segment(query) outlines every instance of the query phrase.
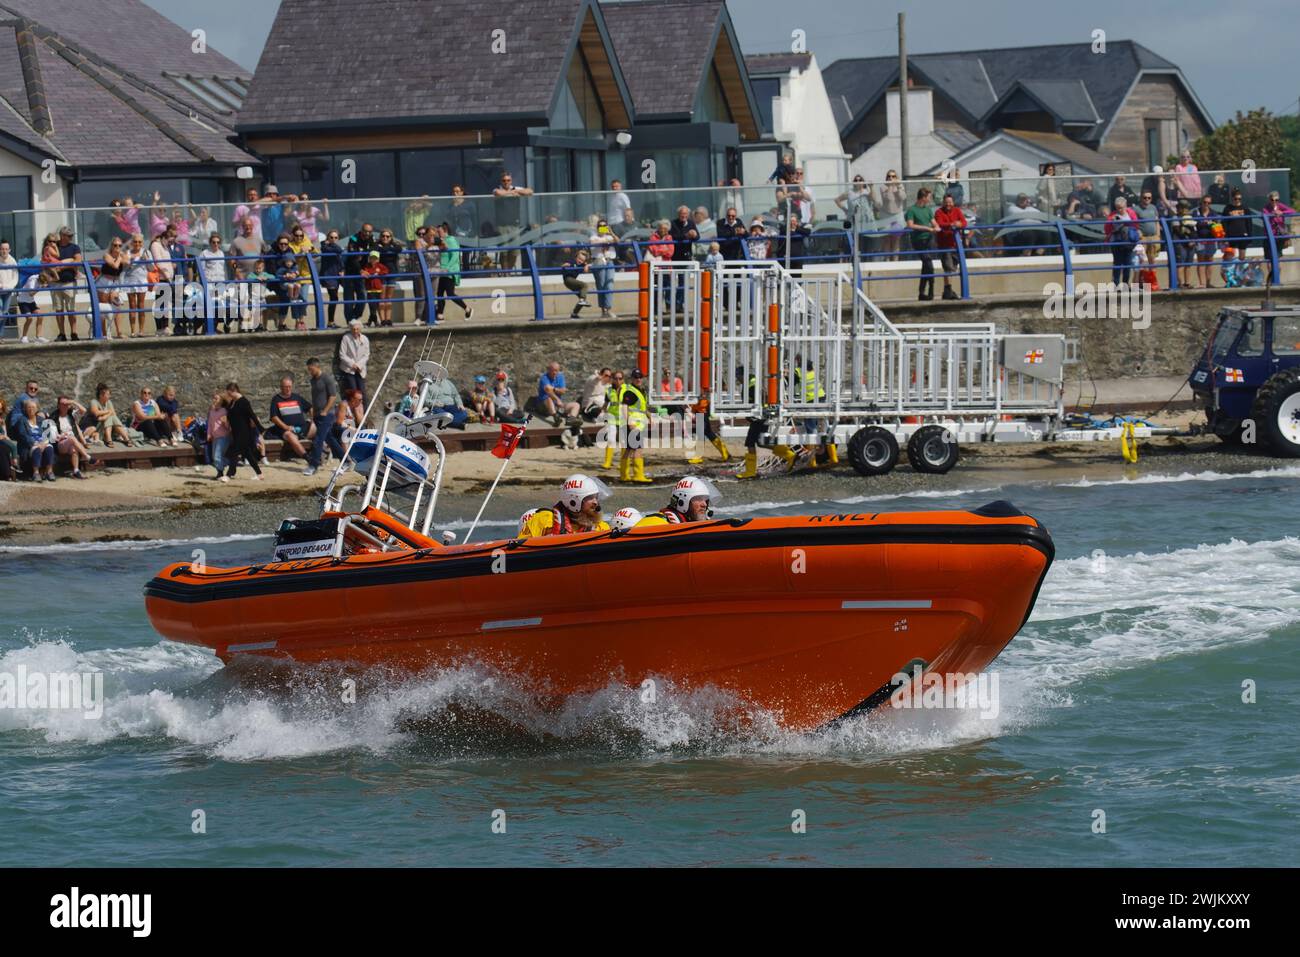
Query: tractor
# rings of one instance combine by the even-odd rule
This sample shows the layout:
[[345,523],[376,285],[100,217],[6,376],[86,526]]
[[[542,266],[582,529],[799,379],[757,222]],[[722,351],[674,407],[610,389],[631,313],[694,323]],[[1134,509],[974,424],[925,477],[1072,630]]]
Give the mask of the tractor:
[[1231,307],[1222,309],[1214,332],[1188,382],[1206,411],[1209,430],[1228,443],[1256,442],[1277,456],[1300,458],[1300,306],[1265,303],[1258,308]]

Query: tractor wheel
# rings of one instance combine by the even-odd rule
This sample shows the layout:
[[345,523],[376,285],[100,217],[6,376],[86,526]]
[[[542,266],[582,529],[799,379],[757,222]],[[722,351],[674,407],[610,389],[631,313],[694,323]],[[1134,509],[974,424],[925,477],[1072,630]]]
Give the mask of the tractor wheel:
[[873,476],[885,474],[894,468],[899,458],[900,452],[896,437],[888,430],[878,426],[869,426],[858,431],[850,439],[848,446],[848,454],[851,465],[862,476]]
[[909,462],[915,471],[933,474],[945,474],[955,466],[959,457],[958,445],[950,431],[942,426],[930,425],[917,430],[911,437],[907,445],[907,453]]
[[1300,367],[1294,367],[1278,372],[1265,382],[1257,392],[1251,413],[1257,428],[1273,453],[1278,456],[1300,458]]

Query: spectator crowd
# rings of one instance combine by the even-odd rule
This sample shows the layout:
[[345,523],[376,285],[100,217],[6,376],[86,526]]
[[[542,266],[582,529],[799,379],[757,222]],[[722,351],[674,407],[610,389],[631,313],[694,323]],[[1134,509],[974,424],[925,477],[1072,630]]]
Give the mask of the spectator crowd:
[[[359,429],[378,425],[369,394],[370,343],[360,319],[353,319],[337,346],[331,363],[314,356],[306,359],[303,378],[285,372],[270,397],[248,396],[234,380],[204,396],[182,398],[176,384],[142,385],[131,399],[116,398],[110,384],[99,382],[87,404],[68,394],[48,395],[38,381],[30,379],[10,402],[0,396],[0,481],[56,482],[56,467],[74,480],[85,479],[85,467],[96,465],[107,450],[190,447],[215,480],[230,482],[242,464],[251,470],[251,480],[258,481],[268,460],[268,442],[278,442],[281,460],[304,462],[303,475],[313,476],[327,459],[344,464],[349,439]],[[508,373],[501,368],[478,374],[463,390],[451,377],[438,381],[426,402],[425,413],[447,413],[449,428],[463,430],[471,424],[523,423],[531,414],[560,425],[581,412],[577,391],[570,392],[559,364],[551,361],[540,374],[537,387],[518,398]],[[419,396],[419,384],[412,379],[401,397],[384,403],[381,410],[410,414]]]
[[[1171,248],[1181,286],[1247,285],[1268,279],[1268,264],[1252,268],[1247,251],[1265,248],[1269,233],[1285,249],[1294,230],[1295,211],[1274,191],[1255,206],[1220,173],[1203,177],[1187,152],[1170,171],[1157,166],[1133,188],[1125,174],[1102,178],[1058,176],[1055,164],[1044,164],[1034,192],[1021,191],[1004,211],[983,211],[968,195],[958,167],[945,168],[934,182],[913,191],[892,169],[878,185],[857,174],[842,194],[820,198],[790,154],[785,154],[763,188],[745,187],[736,179],[720,182],[707,205],[679,205],[671,218],[638,216],[633,198],[618,179],[611,182],[600,213],[564,223],[554,214],[532,222],[534,192],[504,172],[490,199],[472,201],[458,184],[444,201],[422,196],[401,207],[399,223],[377,227],[367,221],[346,235],[333,225],[330,203],[307,195],[250,189],[225,224],[207,207],[165,206],[157,192],[148,206],[125,197],[112,202],[110,236],[96,235],[96,252],[84,253],[69,225],[45,237],[39,257],[17,261],[8,242],[0,240],[0,312],[23,343],[76,340],[89,333],[91,307],[98,312],[104,337],[115,338],[204,333],[210,323],[220,333],[300,330],[361,320],[370,328],[441,320],[450,303],[468,320],[476,311],[462,285],[466,277],[537,274],[558,276],[565,291],[542,294],[573,297],[572,319],[594,306],[604,318],[614,317],[614,275],[642,262],[781,260],[795,267],[814,262],[843,262],[854,249],[870,261],[909,259],[920,263],[919,299],[933,298],[935,274],[943,274],[944,298],[957,298],[951,280],[965,258],[1042,255],[1060,251],[1062,233],[1074,251],[1110,253],[1115,282],[1154,278],[1156,257]],[[88,291],[93,280],[93,307],[78,306],[78,290]]]

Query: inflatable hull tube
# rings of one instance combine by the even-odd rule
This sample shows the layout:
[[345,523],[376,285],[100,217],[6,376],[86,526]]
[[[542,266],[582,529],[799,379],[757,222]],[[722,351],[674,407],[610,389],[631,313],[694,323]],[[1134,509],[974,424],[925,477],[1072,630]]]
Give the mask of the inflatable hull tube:
[[211,648],[224,662],[242,654],[363,666],[383,663],[413,670],[479,661],[521,677],[557,699],[620,681],[637,688],[647,679],[667,679],[680,687],[716,686],[776,715],[787,728],[810,729],[885,700],[895,675],[917,659],[940,674],[980,672],[993,660],[1026,622],[1055,551],[1046,529],[1004,502],[972,512],[932,512],[741,519],[635,529],[619,536],[601,532],[306,560],[230,569],[173,564],[145,586],[146,608],[152,624],[165,638]]

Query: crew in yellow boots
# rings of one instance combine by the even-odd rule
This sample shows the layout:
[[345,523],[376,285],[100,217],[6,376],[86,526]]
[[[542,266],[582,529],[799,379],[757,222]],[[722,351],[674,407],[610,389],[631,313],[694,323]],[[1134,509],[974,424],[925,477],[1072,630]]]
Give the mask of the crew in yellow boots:
[[[749,417],[749,430],[748,430],[745,441],[746,452],[743,469],[736,475],[740,480],[757,477],[757,448],[767,430],[767,422],[762,418]],[[757,407],[761,399],[757,375],[751,375],[747,381],[751,400]],[[776,446],[771,450],[790,465],[793,461],[795,456],[786,446]],[[738,379],[743,373],[742,367],[737,367],[736,372]]]
[[620,371],[613,371],[610,384],[606,393],[606,425],[604,433],[605,455],[602,470],[612,469],[616,450],[623,447],[623,427],[626,419],[623,400],[624,384],[624,373]]
[[648,428],[650,423],[647,398],[643,386],[643,375],[640,369],[631,372],[631,382],[622,387],[622,401],[626,436],[625,447],[620,458],[620,477],[622,481],[649,485],[653,480],[646,476],[643,455],[643,446],[648,438]]
[[[701,418],[703,435],[718,451],[724,463],[729,462],[732,457],[724,441],[717,432],[709,412],[709,400],[707,390],[700,400],[692,407],[692,411]],[[703,458],[698,451],[694,455],[688,458],[687,463],[693,465],[703,464]]]

